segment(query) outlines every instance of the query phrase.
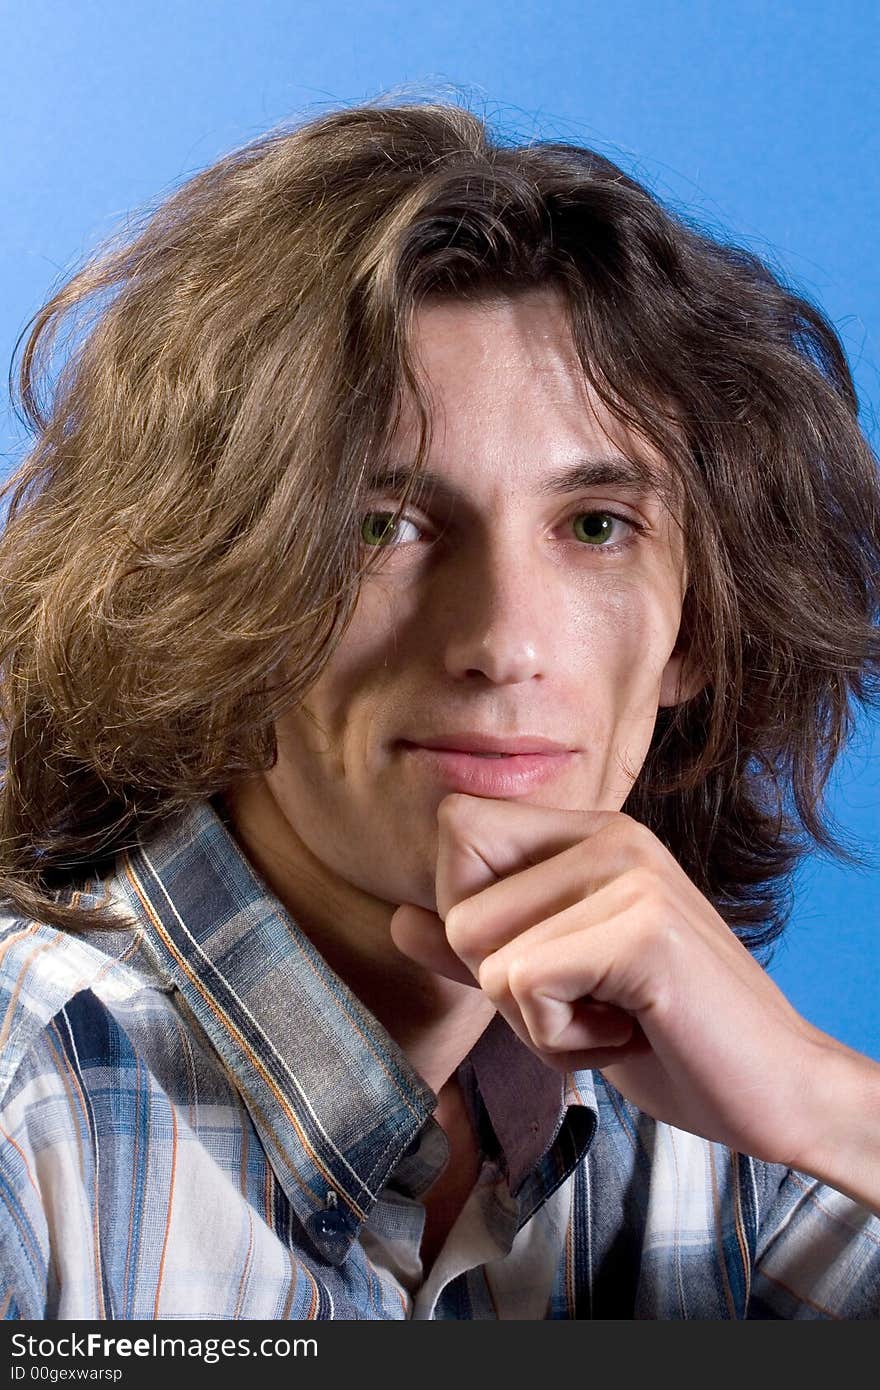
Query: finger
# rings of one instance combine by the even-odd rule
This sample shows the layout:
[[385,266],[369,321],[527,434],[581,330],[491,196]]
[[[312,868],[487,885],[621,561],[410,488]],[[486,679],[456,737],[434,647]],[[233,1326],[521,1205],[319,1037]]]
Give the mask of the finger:
[[[502,953],[505,946],[511,946],[511,960],[538,944],[619,915],[630,902],[625,887],[616,879],[597,892],[586,902],[578,898],[563,909],[530,926],[522,916],[498,917],[492,908],[488,913],[489,927],[484,931],[481,918],[481,905],[498,889],[505,888],[510,881],[506,880],[480,894],[456,935],[450,937],[449,928],[435,913],[411,904],[403,904],[392,916],[390,926],[391,937],[398,949],[429,970],[466,984],[479,986],[479,969],[487,956],[494,955],[497,969],[509,958]],[[516,880],[529,876],[528,870]],[[569,914],[568,906],[576,910]]]
[[630,1041],[638,1022],[623,1010],[612,1005],[585,998],[571,1003],[559,1001],[540,994],[535,994],[517,1002],[521,1016],[533,1044],[542,1051],[558,1051],[581,1052],[601,1047],[618,1047]]
[[574,1015],[573,1006],[578,999],[610,1005],[640,1019],[661,1003],[665,979],[660,938],[636,906],[607,916],[597,894],[590,904],[579,904],[538,925],[481,962],[478,974],[480,985],[499,1010],[509,1018],[514,1011],[535,1024],[541,1044],[557,1042]]
[[438,808],[438,854],[436,876],[436,894],[438,913],[443,919],[455,904],[474,895],[498,880],[559,854],[591,835],[603,825],[619,817],[619,813],[562,810],[503,800],[475,797],[457,793],[444,798]]
[[604,1045],[575,1050],[546,1050],[537,1048],[528,1038],[522,1040],[548,1066],[559,1072],[568,1073],[580,1070],[603,1070],[651,1053],[651,1045],[636,1025],[631,1039],[619,1045]]
[[515,1020],[506,1019],[521,1041],[547,1065],[560,1072],[570,1072],[585,1069],[601,1069],[652,1054],[653,1047],[636,1020],[629,1019],[629,1036],[623,1037],[624,1030],[618,1025],[611,1026],[610,1010],[607,1025],[596,1015],[591,1028],[586,1018],[577,1017],[570,1037],[579,1046],[568,1046],[565,1038],[561,1036],[553,1046],[538,1046],[528,1031],[521,1016],[517,1014]]
[[415,905],[404,904],[391,916],[390,931],[393,942],[402,953],[430,971],[455,981],[477,987],[478,983],[474,975],[457,955],[448,942],[443,921],[435,914]]
[[640,886],[636,880],[626,877],[625,850],[618,835],[608,844],[603,828],[554,857],[498,881],[450,909],[445,920],[447,939],[455,952],[475,975],[483,959],[530,931],[530,940],[539,940],[571,929],[571,923],[561,924],[562,915],[571,907],[590,905],[596,919],[616,913],[633,902]]

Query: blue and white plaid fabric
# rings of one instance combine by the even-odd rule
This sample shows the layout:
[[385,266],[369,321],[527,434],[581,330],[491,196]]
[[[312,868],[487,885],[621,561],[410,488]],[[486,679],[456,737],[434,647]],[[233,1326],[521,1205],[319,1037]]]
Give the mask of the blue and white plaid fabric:
[[880,1220],[851,1200],[804,1174],[761,1162],[652,1120],[622,1098],[598,1073],[579,1072],[563,1078],[543,1067],[497,1017],[462,1066],[461,1076],[485,1157],[480,1179],[442,1255],[424,1280],[417,1259],[423,1209],[418,1199],[445,1161],[445,1138],[431,1116],[435,1098],[385,1032],[327,965],[252,869],[212,804],[204,801],[119,858],[110,878],[82,885],[83,902],[110,896],[118,908],[118,930],[74,936],[34,922],[0,917],[0,1310],[6,1319],[90,1319],[867,1318],[880,1316]]

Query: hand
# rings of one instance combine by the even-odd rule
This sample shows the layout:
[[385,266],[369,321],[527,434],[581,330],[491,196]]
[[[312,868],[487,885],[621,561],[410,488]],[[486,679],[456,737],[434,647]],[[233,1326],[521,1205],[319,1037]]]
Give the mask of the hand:
[[392,938],[403,952],[432,971],[482,988],[520,1038],[549,1065],[562,1070],[597,1069],[630,1101],[656,1119],[768,1161],[797,1166],[819,1123],[811,1101],[816,1062],[835,1041],[802,1018],[649,829],[623,813],[563,811],[517,802],[453,794],[440,803],[436,893],[439,916],[405,904],[392,917]]

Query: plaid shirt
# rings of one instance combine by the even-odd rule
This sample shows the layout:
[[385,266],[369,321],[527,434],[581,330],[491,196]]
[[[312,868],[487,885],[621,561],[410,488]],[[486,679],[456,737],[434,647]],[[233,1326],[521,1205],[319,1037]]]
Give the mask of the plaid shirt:
[[426,1280],[417,1261],[425,1191],[446,1159],[445,1135],[430,1115],[436,1099],[387,1034],[333,972],[254,872],[211,803],[203,801],[118,859],[112,876],[82,886],[81,901],[116,901],[118,929],[76,936],[8,916],[0,920],[0,1310],[6,1318],[433,1319],[524,1318],[863,1318],[880,1316],[880,1220],[850,1199],[802,1173],[756,1160],[650,1119],[596,1073],[580,1071],[563,1078],[540,1063],[497,1016],[459,1069],[484,1159],[476,1187]]

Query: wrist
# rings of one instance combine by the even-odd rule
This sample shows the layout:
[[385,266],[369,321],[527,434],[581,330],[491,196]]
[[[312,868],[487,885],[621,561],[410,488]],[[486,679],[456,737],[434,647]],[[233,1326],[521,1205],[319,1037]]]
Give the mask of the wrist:
[[817,1178],[880,1216],[880,1064],[824,1034],[819,1033],[812,1101],[813,1116],[804,1150],[796,1155],[790,1166]]

